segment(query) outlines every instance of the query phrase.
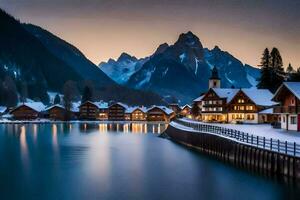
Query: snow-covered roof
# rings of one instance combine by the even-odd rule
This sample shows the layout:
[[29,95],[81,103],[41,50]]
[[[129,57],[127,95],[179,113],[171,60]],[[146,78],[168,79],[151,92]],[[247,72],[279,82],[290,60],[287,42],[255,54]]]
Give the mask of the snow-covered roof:
[[300,99],[300,82],[284,82],[278,89],[275,94],[274,97],[278,96],[277,95],[281,90],[284,86],[299,99]]
[[138,109],[145,113],[147,112],[147,108],[145,107],[133,106],[135,107],[127,107],[125,111],[125,113],[131,113]]
[[273,108],[270,108],[263,110],[258,113],[260,114],[273,114]]
[[108,103],[103,101],[95,102],[91,101],[87,101],[79,105],[78,107],[80,107],[80,105],[82,105],[86,103],[90,103],[94,105],[100,109],[104,109],[108,108]]
[[125,104],[120,102],[115,102],[117,103],[113,103],[113,104],[108,107],[110,107],[117,104],[125,108],[126,110],[128,107],[129,106]]
[[240,90],[238,89],[221,88],[212,88],[213,91],[221,98],[226,98],[228,103],[229,102],[230,102],[237,93]]
[[4,113],[7,109],[8,108],[4,106],[0,106],[0,113]]
[[203,95],[202,95],[199,97],[193,100],[194,102],[198,102],[202,100],[205,95],[204,93]]
[[256,104],[262,106],[269,106],[276,105],[277,103],[273,101],[272,102],[273,94],[267,89],[260,89],[254,88],[251,88],[247,89],[242,89],[243,92]]
[[191,106],[187,104],[183,106],[182,105],[181,109],[185,109],[186,107],[191,108]]
[[55,104],[50,106],[46,108],[45,107],[45,111],[49,111],[51,109],[55,107],[58,107],[64,109],[66,108],[62,105],[58,104]]
[[101,101],[99,102],[92,102],[100,109],[107,109],[108,107],[108,103],[106,102]]
[[43,112],[41,111],[45,110],[46,106],[41,102],[25,102],[27,103],[22,103],[18,104],[16,108],[14,110],[24,105],[38,112]]
[[152,109],[155,108],[159,108],[160,109],[168,115],[172,114],[173,113],[175,112],[173,110],[168,108],[165,106],[154,106],[150,107],[147,111],[147,112]]

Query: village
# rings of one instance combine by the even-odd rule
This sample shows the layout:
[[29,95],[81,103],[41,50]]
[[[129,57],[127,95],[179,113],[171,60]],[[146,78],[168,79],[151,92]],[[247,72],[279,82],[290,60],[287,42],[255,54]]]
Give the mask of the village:
[[[207,123],[251,124],[269,124],[274,128],[279,128],[294,131],[300,131],[300,82],[284,82],[273,95],[268,89],[246,88],[221,88],[221,81],[219,77],[217,68],[215,66],[211,72],[211,76],[208,83],[209,87],[208,91],[197,98],[189,105],[180,106],[176,103],[169,104],[168,106],[162,106],[154,105],[147,108],[143,106],[129,106],[120,102],[109,103],[102,101],[97,102],[89,101],[73,103],[69,112],[71,120],[110,121],[148,121],[165,122],[167,123],[176,118],[186,118]],[[2,115],[2,119],[8,119],[14,121],[47,119],[55,121],[65,121],[66,108],[60,104],[54,104],[50,106],[46,106],[40,102],[28,102],[22,103],[8,111],[6,107],[1,107],[0,111]]]
[[202,94],[189,105],[180,106],[179,104],[175,103],[168,104],[167,106],[155,105],[149,107],[139,106],[129,106],[120,102],[115,102],[109,103],[102,101],[96,102],[88,100],[82,103],[78,102],[71,105],[71,108],[68,112],[62,104],[55,104],[47,106],[40,102],[29,102],[21,103],[9,110],[5,107],[1,107],[0,112],[3,120],[16,121],[35,121],[45,119],[52,121],[65,121],[67,111],[69,115],[69,120],[100,121],[142,121],[163,122],[168,123],[174,119],[179,118],[186,118],[207,123],[221,123],[245,125],[254,124],[269,124],[275,129],[281,129],[293,131],[300,131],[300,82],[284,82],[273,95],[268,89],[246,88],[221,88],[221,81],[216,66],[211,71],[211,76],[208,84],[209,88],[208,91]]

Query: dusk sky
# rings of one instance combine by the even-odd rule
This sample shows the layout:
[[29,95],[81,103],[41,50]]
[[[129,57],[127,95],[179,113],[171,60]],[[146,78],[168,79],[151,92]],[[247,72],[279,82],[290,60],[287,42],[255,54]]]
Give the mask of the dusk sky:
[[259,63],[262,51],[266,47],[272,48],[274,46],[278,47],[282,55],[285,67],[290,61],[295,68],[300,66],[300,0],[247,0],[187,0],[183,1],[177,0],[60,0],[0,0],[0,7],[19,19],[23,22],[29,22],[40,26],[50,31],[79,48],[84,54],[96,64],[111,58],[117,58],[123,51],[138,57],[144,57],[153,53],[159,44],[166,42],[170,44],[176,41],[180,33],[190,31],[198,36],[205,47],[212,48],[216,45],[232,54],[243,62],[255,66]]

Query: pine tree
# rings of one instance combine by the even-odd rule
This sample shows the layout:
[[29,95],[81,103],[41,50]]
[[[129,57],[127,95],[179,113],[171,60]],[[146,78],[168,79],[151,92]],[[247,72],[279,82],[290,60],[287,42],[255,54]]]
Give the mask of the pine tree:
[[284,75],[284,71],[282,58],[278,49],[274,47],[271,52],[270,54],[271,58],[271,68],[274,70],[276,74],[280,75]]
[[93,99],[93,92],[92,87],[91,87],[87,85],[84,87],[84,88],[81,101],[83,103],[87,101],[92,101]]
[[59,95],[57,93],[54,99],[54,104],[60,104],[61,103],[61,99]]
[[274,93],[282,83],[285,80],[286,76],[284,71],[282,58],[278,49],[274,47],[271,52],[270,54],[271,56],[271,82],[272,84],[270,88],[269,89]]
[[64,94],[63,98],[65,110],[66,110],[65,115],[65,120],[70,120],[71,116],[72,102],[76,97],[75,96],[74,89],[75,91],[75,86],[76,84],[72,81],[68,81],[64,84],[63,89],[63,94]]
[[257,87],[261,89],[267,89],[271,88],[272,85],[271,70],[270,66],[271,62],[270,57],[270,53],[268,49],[269,48],[266,48],[263,53],[260,64],[261,68],[261,76],[258,84]]
[[18,101],[17,88],[14,81],[10,76],[6,76],[4,81],[3,83],[5,101],[4,99],[4,105],[8,107],[12,107],[16,105],[17,105]]
[[292,77],[295,72],[290,62],[287,68],[286,67],[287,80],[290,81],[291,81]]

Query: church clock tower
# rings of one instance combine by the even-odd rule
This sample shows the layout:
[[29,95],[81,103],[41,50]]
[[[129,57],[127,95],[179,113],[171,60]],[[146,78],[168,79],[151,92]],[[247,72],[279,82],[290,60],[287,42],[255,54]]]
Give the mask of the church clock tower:
[[214,66],[211,73],[211,76],[209,80],[209,89],[212,88],[220,88],[221,84],[220,86],[220,80],[217,68]]

